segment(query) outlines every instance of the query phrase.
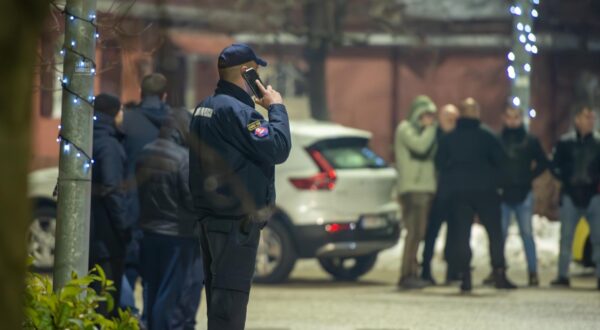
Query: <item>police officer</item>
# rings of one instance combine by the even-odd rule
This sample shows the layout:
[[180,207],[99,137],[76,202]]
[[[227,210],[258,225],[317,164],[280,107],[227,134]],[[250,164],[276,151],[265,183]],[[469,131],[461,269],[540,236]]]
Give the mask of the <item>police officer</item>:
[[[249,46],[242,44],[233,44],[222,51],[218,58],[219,81],[214,95],[203,100],[195,110],[191,125],[190,176],[190,185],[195,207],[198,211],[202,229],[200,240],[203,252],[207,301],[208,330],[244,329],[246,313],[260,232],[270,215],[275,199],[274,176],[274,165],[283,163],[289,155],[291,144],[288,116],[281,95],[270,86],[265,87],[256,80],[264,97],[252,99],[241,74],[248,69],[267,65]],[[255,108],[255,102],[268,110],[268,122]]]

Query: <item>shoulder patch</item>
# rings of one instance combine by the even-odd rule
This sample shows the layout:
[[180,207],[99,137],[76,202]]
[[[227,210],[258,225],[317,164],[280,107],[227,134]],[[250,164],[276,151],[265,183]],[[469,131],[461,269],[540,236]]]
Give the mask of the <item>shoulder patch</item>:
[[265,137],[269,135],[269,131],[267,127],[258,127],[254,132],[255,135],[260,138]]
[[209,118],[211,118],[214,112],[215,111],[211,108],[203,107],[199,107],[196,109],[195,116],[199,116]]
[[258,120],[256,120],[247,125],[247,126],[248,131],[254,131],[261,126],[261,122]]

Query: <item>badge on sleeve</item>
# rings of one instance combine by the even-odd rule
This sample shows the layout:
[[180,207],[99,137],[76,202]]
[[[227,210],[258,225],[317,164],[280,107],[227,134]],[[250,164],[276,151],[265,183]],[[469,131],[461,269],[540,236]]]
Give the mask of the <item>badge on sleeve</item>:
[[269,132],[268,128],[266,127],[259,127],[254,131],[254,135],[261,138],[264,137],[268,136]]
[[258,120],[256,120],[247,125],[248,131],[252,132],[253,131],[254,131],[261,126],[261,122]]

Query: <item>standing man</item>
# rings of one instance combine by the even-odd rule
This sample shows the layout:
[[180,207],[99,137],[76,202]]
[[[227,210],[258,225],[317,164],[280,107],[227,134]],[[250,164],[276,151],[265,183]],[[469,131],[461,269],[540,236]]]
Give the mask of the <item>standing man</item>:
[[148,329],[183,330],[194,330],[203,282],[203,272],[197,221],[189,188],[189,127],[191,116],[187,110],[174,110],[162,126],[158,139],[146,145],[137,159],[136,175],[140,205],[140,226],[144,233],[140,246],[141,258],[140,268],[145,285],[146,300],[144,307],[146,311]]
[[[93,132],[93,157],[95,161],[92,174],[91,220],[90,229],[90,268],[97,264],[103,268],[107,278],[114,282],[116,290],[111,292],[114,301],[118,301],[124,269],[124,262],[126,247],[131,237],[131,229],[130,224],[127,220],[127,209],[125,193],[123,188],[125,177],[126,156],[120,141],[122,135],[116,130],[123,117],[120,101],[117,97],[107,94],[100,94],[95,97],[94,108],[94,114],[95,118]],[[107,306],[103,303],[99,309],[104,315],[108,315]],[[116,308],[109,314],[117,316]]]
[[526,131],[523,122],[523,110],[510,106],[505,109],[503,116],[504,127],[500,134],[500,139],[508,157],[505,168],[505,173],[502,184],[502,227],[504,240],[506,239],[512,214],[515,214],[524,248],[528,267],[530,286],[539,286],[537,271],[537,262],[535,242],[533,236],[532,220],[533,210],[533,204],[532,181],[544,172],[549,166],[549,162],[537,138]]
[[[443,222],[447,220],[447,209],[446,200],[441,192],[443,188],[439,186],[440,181],[439,177],[443,174],[438,171],[438,185],[437,189],[428,218],[423,253],[421,278],[428,283],[435,285],[431,270],[431,263],[435,250],[435,243],[440,229]],[[438,115],[439,126],[436,134],[437,144],[446,135],[455,129],[459,113],[458,108],[452,104],[447,104],[440,109]],[[446,278],[448,283],[453,277],[453,271],[448,269]],[[445,254],[445,258],[447,261],[450,245],[446,243]]]
[[126,267],[126,276],[131,292],[125,292],[121,301],[122,308],[130,308],[134,311],[138,311],[134,305],[133,290],[139,274],[139,243],[143,234],[138,225],[139,217],[139,205],[135,175],[135,165],[139,154],[146,145],[157,138],[163,121],[171,110],[166,103],[167,93],[167,80],[162,74],[154,73],[143,77],[141,85],[141,103],[136,107],[124,112],[121,129],[125,135],[123,143],[128,158],[126,168],[128,203],[128,219],[134,228],[132,241],[127,248]]
[[569,272],[572,244],[575,228],[581,217],[585,217],[590,225],[590,238],[593,249],[593,259],[596,264],[596,275],[598,279],[598,287],[600,291],[600,195],[598,191],[600,180],[600,135],[594,131],[595,119],[595,112],[588,106],[584,105],[577,107],[575,115],[575,131],[564,135],[555,146],[552,170],[555,175],[562,183],[561,192],[560,220],[561,224],[560,250],[558,268],[558,277],[551,284],[555,286],[570,287]]
[[[289,155],[291,144],[288,116],[281,95],[270,86],[265,87],[256,80],[263,98],[252,98],[241,75],[249,68],[257,69],[268,64],[256,55],[250,47],[244,44],[234,44],[222,50],[218,60],[219,81],[214,95],[203,100],[196,109],[191,125],[192,143],[190,151],[190,186],[195,206],[202,224],[201,242],[205,272],[205,284],[207,300],[208,330],[244,330],[250,288],[255,267],[256,254],[261,230],[269,219],[275,200],[275,188],[274,183],[275,165],[283,163]],[[255,102],[268,110],[268,122],[255,108]]]
[[450,266],[460,273],[462,278],[461,291],[470,292],[472,288],[470,263],[471,259],[470,236],[474,215],[478,215],[488,234],[491,258],[496,288],[511,289],[516,288],[506,277],[505,272],[504,241],[502,236],[500,198],[498,191],[499,185],[497,177],[505,162],[506,156],[501,144],[493,133],[481,125],[479,104],[473,98],[467,98],[461,105],[459,109],[460,113],[456,129],[441,140],[436,158],[436,164],[442,175],[440,184],[444,189],[443,193],[448,198],[449,212],[448,232],[449,244],[453,244],[454,248],[449,260]]
[[422,95],[415,97],[411,105],[407,120],[402,121],[396,129],[395,142],[395,149],[396,165],[398,173],[397,188],[400,203],[402,207],[404,224],[407,232],[403,254],[401,274],[398,284],[401,289],[416,289],[424,287],[428,284],[419,278],[418,274],[419,266],[417,259],[417,255],[419,244],[424,237],[427,224],[427,218],[436,187],[434,161],[434,157],[436,149],[436,128],[435,119],[436,107],[429,97]]

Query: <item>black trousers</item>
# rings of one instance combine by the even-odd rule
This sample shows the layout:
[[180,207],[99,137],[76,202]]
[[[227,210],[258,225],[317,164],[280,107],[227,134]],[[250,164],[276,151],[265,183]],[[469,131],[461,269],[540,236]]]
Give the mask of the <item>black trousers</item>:
[[205,286],[207,302],[208,330],[243,330],[245,326],[247,307],[253,274],[254,275],[257,249],[263,224],[209,217],[202,219],[201,243],[205,276]]
[[[110,291],[110,295],[112,296],[115,306],[112,311],[108,311],[107,304],[105,303],[100,303],[97,312],[105,316],[119,316],[117,311],[119,304],[118,305],[121,293],[121,284],[124,272],[125,264],[124,258],[106,258],[108,259],[90,260],[88,264],[90,269],[96,265],[96,264],[103,268],[106,278],[114,282],[115,291]],[[89,286],[98,292],[99,292],[101,288],[99,282],[94,282]]]
[[489,239],[489,247],[492,266],[494,269],[505,268],[504,245],[501,223],[501,219],[500,196],[494,191],[474,191],[470,192],[458,192],[449,196],[449,211],[448,236],[449,242],[446,244],[452,244],[454,252],[449,255],[449,262],[453,268],[459,272],[464,273],[469,272],[472,255],[470,244],[470,236],[472,223],[475,215],[478,215],[481,223],[486,229]]
[[[441,194],[436,194],[432,203],[429,215],[424,241],[424,246],[422,258],[423,275],[431,275],[431,263],[435,250],[435,243],[442,225],[448,218],[448,199],[443,197]],[[448,244],[448,234],[447,232],[446,244],[444,252],[445,259],[448,260],[448,256],[453,253],[451,250],[452,245]]]

